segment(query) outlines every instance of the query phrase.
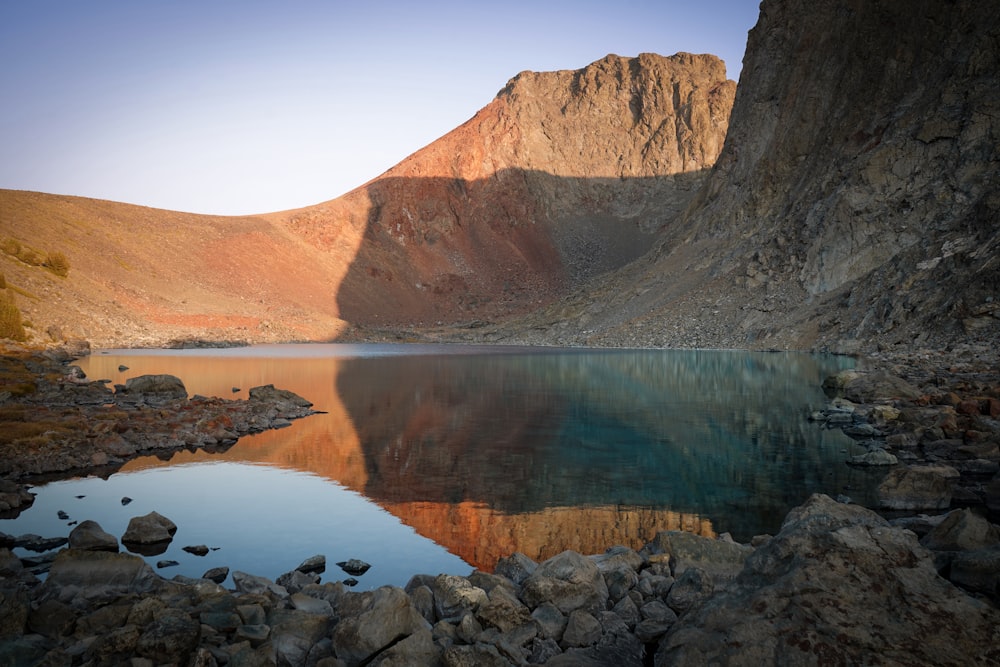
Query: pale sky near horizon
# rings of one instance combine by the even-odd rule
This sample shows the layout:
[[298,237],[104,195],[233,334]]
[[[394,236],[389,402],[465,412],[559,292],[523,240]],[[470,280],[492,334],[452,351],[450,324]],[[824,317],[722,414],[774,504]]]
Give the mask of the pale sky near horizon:
[[284,2],[245,1],[37,0],[0,3],[0,187],[99,198],[188,212],[235,215],[297,208],[329,200],[361,185],[472,117],[518,72],[578,69],[607,55],[713,53],[726,61],[729,78],[738,79],[748,31],[756,24],[759,0],[511,1],[503,3],[303,0]]

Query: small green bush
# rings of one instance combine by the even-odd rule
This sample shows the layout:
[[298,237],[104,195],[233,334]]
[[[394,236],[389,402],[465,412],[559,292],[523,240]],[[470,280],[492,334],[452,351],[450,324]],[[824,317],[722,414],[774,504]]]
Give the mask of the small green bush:
[[28,338],[23,325],[21,313],[13,299],[8,293],[4,293],[0,298],[0,338],[6,338],[18,341],[24,341]]
[[69,272],[70,266],[69,261],[63,253],[59,252],[48,252],[44,264],[45,267],[54,274],[61,277],[67,277]]

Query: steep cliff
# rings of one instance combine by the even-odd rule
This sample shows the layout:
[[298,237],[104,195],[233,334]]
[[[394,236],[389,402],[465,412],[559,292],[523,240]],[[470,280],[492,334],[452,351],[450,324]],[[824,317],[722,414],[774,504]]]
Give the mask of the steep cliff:
[[400,326],[492,318],[525,311],[564,293],[568,287],[631,261],[648,249],[658,228],[672,220],[685,206],[722,148],[736,83],[726,80],[724,64],[713,56],[643,54],[632,59],[611,55],[581,70],[519,74],[472,119],[372,181],[337,200],[288,214],[281,222],[320,249],[351,246],[357,254],[336,296],[343,317],[355,324]]
[[537,317],[531,325],[555,341],[618,344],[757,347],[829,347],[846,351],[1000,340],[1000,303],[994,298],[1000,285],[1000,136],[1000,86],[1000,15],[990,3],[921,1],[912,3],[764,0],[757,26],[751,31],[725,147],[708,180],[678,224],[667,230],[655,252],[613,278]]

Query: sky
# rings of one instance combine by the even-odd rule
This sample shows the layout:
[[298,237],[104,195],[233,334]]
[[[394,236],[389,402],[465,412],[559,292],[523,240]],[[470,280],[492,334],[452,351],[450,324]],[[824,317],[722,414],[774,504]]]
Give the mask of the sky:
[[579,69],[607,55],[713,53],[726,61],[729,78],[738,80],[747,34],[758,18],[758,0],[529,1],[485,2],[287,0],[277,1],[32,0],[0,2],[0,188],[83,196],[196,213],[239,215],[291,209],[330,200],[366,182],[475,115],[519,72]]

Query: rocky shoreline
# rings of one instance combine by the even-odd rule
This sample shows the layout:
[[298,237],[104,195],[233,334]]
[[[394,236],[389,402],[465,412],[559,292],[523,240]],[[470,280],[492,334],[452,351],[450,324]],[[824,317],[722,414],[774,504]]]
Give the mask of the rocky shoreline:
[[[1000,656],[1000,530],[994,523],[1000,510],[1000,372],[988,352],[973,350],[943,357],[928,353],[865,359],[858,369],[828,379],[829,407],[811,416],[819,428],[839,428],[866,445],[869,452],[846,464],[884,466],[888,472],[878,494],[886,516],[839,499],[816,495],[789,513],[779,533],[744,544],[665,531],[639,551],[617,546],[597,556],[565,552],[539,564],[518,553],[501,560],[492,573],[477,571],[467,577],[416,574],[405,587],[354,593],[341,582],[320,583],[326,560],[320,555],[274,581],[234,572],[232,591],[209,579],[161,578],[141,558],[119,552],[118,540],[95,525],[78,526],[41,583],[7,547],[0,547],[0,665],[419,665],[780,664],[819,663],[996,664]],[[88,350],[83,345],[39,351],[5,349],[0,407],[8,424],[23,423],[27,440],[6,448],[0,461],[0,505],[13,512],[32,500],[19,483],[79,471],[111,472],[130,457],[190,447],[225,448],[243,434],[284,425],[311,412],[307,400],[272,387],[254,388],[249,401],[189,398],[177,377],[147,375],[115,388],[84,378],[70,361]],[[36,436],[27,425],[32,422],[45,424]],[[153,520],[156,531],[170,527]]]

